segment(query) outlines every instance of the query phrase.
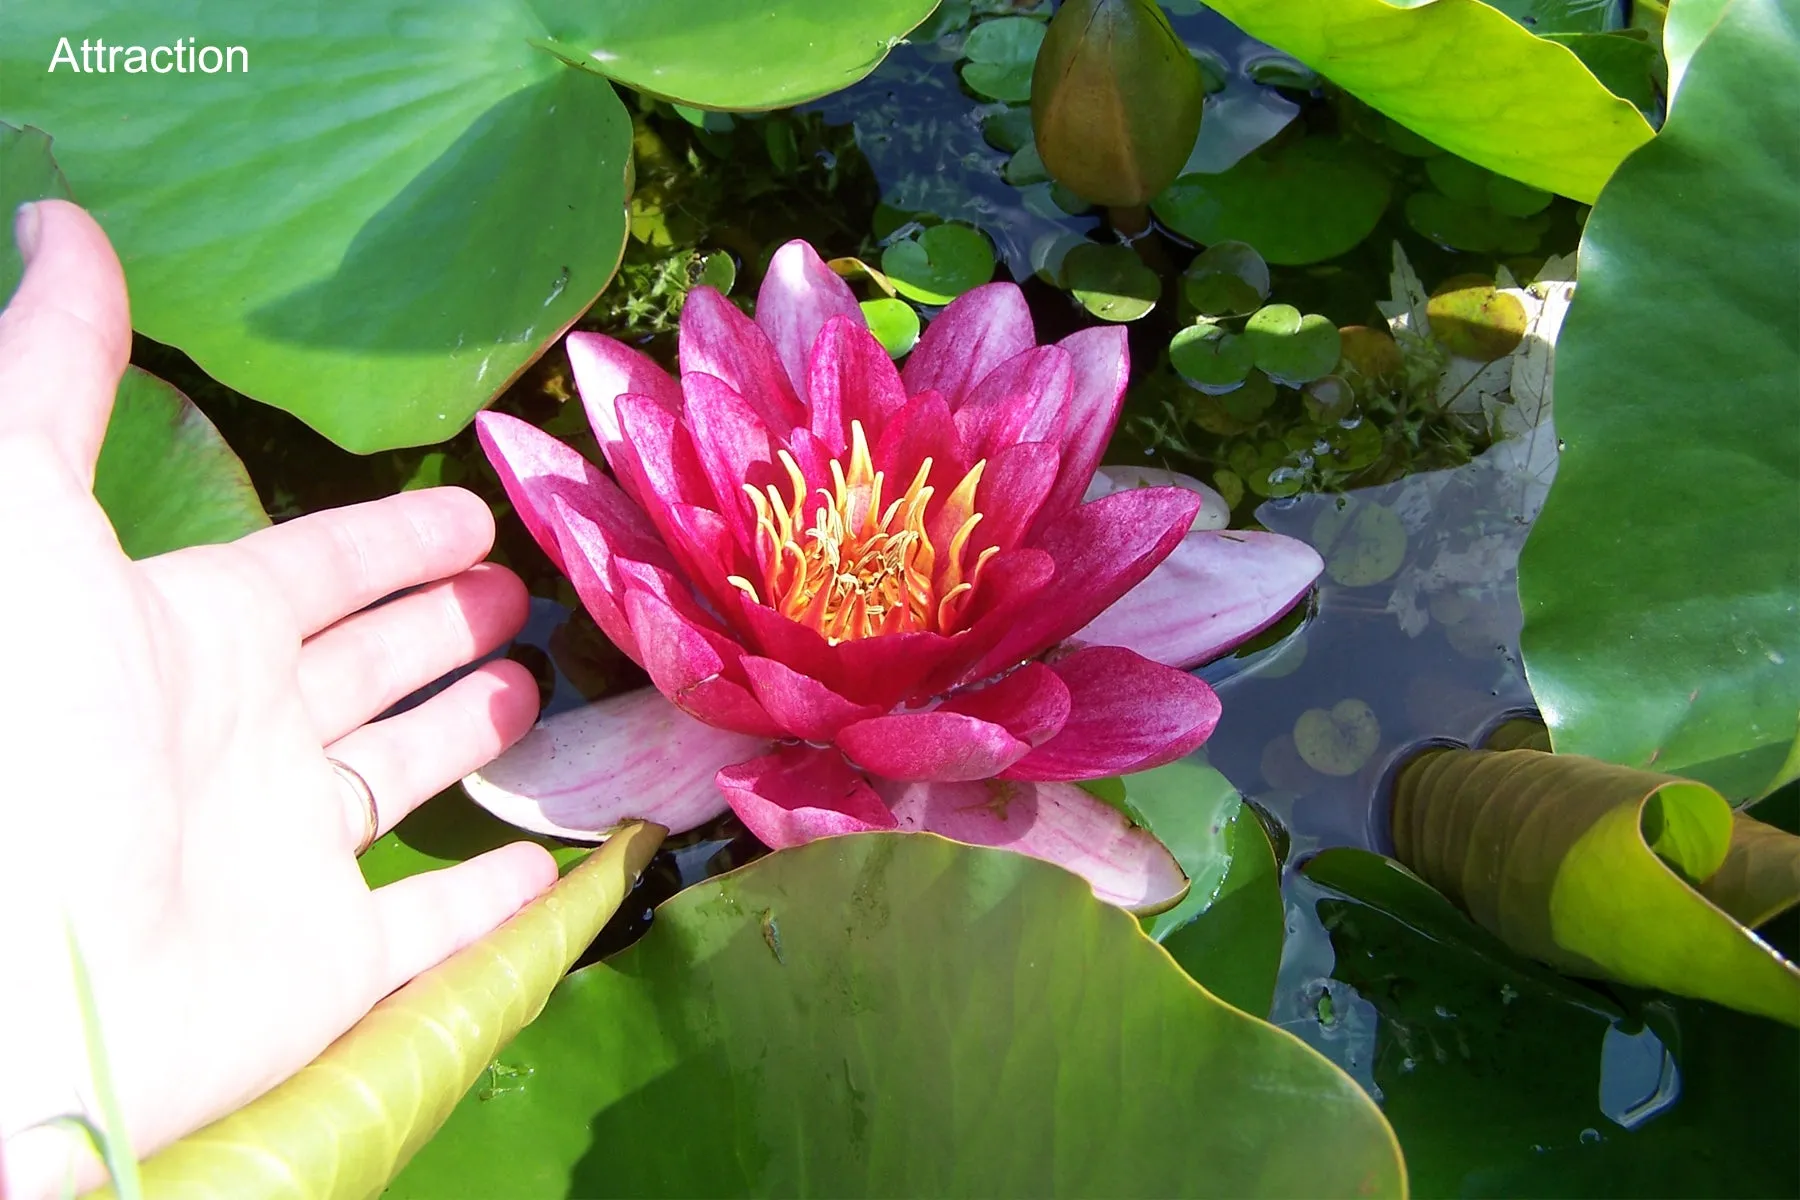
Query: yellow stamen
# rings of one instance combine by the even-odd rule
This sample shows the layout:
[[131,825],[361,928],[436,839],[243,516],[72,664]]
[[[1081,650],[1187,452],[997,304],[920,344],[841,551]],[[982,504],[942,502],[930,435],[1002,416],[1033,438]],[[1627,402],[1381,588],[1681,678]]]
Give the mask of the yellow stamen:
[[933,497],[930,458],[921,464],[910,485],[898,497],[886,497],[886,474],[875,470],[862,422],[852,421],[849,453],[829,464],[830,484],[808,490],[804,476],[789,452],[778,455],[790,483],[787,497],[772,483],[761,490],[744,484],[756,514],[755,550],[762,586],[735,575],[727,581],[759,604],[766,595],[769,606],[834,642],[909,631],[955,632],[994,547],[984,549],[966,573],[963,566],[972,533],[982,518],[972,507],[985,463],[978,463],[964,477],[933,521],[939,529],[947,528],[945,514],[954,520],[955,533],[941,546],[926,528],[926,515]]

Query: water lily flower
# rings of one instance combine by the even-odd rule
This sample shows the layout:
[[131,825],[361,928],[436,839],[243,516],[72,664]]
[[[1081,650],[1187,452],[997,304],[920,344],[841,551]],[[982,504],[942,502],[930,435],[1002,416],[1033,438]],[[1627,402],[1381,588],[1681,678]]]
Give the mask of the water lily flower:
[[680,318],[678,382],[639,351],[597,334],[571,333],[567,345],[580,394],[612,477],[560,442],[512,416],[482,413],[477,432],[521,518],[610,639],[644,668],[655,686],[548,719],[512,751],[466,782],[473,797],[506,820],[543,833],[590,839],[634,815],[686,830],[732,808],[756,837],[776,848],[861,830],[918,829],[1044,857],[1083,874],[1102,898],[1141,909],[1173,902],[1186,882],[1164,847],[1075,782],[1147,769],[1190,753],[1213,731],[1220,705],[1209,685],[1184,670],[1268,626],[1304,593],[1322,566],[1310,547],[1274,534],[1218,530],[1194,488],[1096,473],[1124,394],[1129,365],[1124,329],[1104,326],[1039,346],[1021,290],[1001,282],[965,293],[930,324],[901,372],[872,335],[848,286],[802,241],[774,255],[751,320],[713,289],[694,289]]

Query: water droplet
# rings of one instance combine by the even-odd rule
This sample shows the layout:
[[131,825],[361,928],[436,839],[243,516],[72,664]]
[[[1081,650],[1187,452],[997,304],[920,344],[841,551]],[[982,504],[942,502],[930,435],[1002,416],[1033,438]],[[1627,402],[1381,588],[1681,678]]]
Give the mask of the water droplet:
[[1452,1018],[1454,1014],[1444,1005],[1440,1004],[1433,1007],[1435,1015],[1442,1019],[1448,1019]]
[[1410,1057],[1406,1057],[1401,1061],[1400,1068],[1403,1073],[1411,1073],[1416,1067],[1416,1060]]
[[1362,424],[1363,418],[1360,414],[1353,414],[1338,420],[1339,427],[1346,430],[1352,430],[1357,428]]
[[1581,1131],[1579,1135],[1580,1141],[1584,1144],[1598,1144],[1601,1140],[1601,1136],[1598,1130],[1593,1128],[1586,1128]]
[[1520,992],[1509,984],[1503,984],[1501,988],[1501,997],[1503,1004],[1509,1005],[1520,996]]

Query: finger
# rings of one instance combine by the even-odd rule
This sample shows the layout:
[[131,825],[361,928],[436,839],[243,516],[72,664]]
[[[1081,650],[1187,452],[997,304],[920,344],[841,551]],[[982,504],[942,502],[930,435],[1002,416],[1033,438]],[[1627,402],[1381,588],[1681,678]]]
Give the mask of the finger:
[[493,542],[494,522],[486,505],[471,493],[459,488],[437,488],[403,493],[377,501],[312,514],[248,535],[232,545],[235,552],[246,556],[293,613],[300,635],[305,637],[401,589],[442,579],[465,571],[485,557]]
[[557,867],[549,852],[540,845],[519,841],[453,866],[412,876],[378,889],[373,895],[386,977],[380,981],[381,994],[386,994],[492,930],[557,881]]
[[338,739],[421,687],[503,645],[523,626],[530,602],[523,583],[509,569],[484,562],[452,578],[352,616],[320,632],[303,644],[298,666],[301,695],[322,743]]
[[69,202],[50,200],[21,207],[14,226],[27,267],[20,286],[0,318],[0,436],[23,434],[42,437],[89,486],[116,389],[129,357],[131,333],[123,270],[104,233],[88,214]]
[[[326,754],[356,770],[368,784],[378,808],[378,836],[391,828],[419,804],[489,761],[524,735],[535,721],[538,704],[537,685],[528,668],[509,660],[499,660],[480,667],[415,709],[362,727],[329,745]],[[361,802],[345,788],[345,804],[351,808],[349,826],[361,833],[363,821]]]

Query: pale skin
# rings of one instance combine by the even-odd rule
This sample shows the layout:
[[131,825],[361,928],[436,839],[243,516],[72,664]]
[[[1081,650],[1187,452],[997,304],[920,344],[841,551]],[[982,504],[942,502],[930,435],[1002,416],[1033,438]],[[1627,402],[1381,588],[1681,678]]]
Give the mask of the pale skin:
[[[91,971],[116,1087],[137,1153],[146,1154],[251,1100],[305,1064],[389,992],[496,926],[556,878],[545,850],[524,842],[371,892],[353,857],[365,830],[362,804],[327,761],[336,757],[364,775],[377,799],[382,830],[523,735],[536,717],[536,685],[518,663],[490,661],[411,712],[375,722],[396,699],[505,643],[525,619],[526,591],[510,571],[482,562],[493,541],[492,515],[474,495],[440,488],[300,518],[231,543],[130,562],[91,493],[94,464],[131,338],[123,273],[101,229],[76,206],[47,201],[23,210],[16,225],[28,273],[0,322],[0,623],[7,632],[0,676],[0,1195],[36,1198],[103,1177],[77,1136],[31,1125],[70,1111],[97,1115],[70,982],[65,914]],[[422,589],[373,609],[384,596],[418,584]]]

